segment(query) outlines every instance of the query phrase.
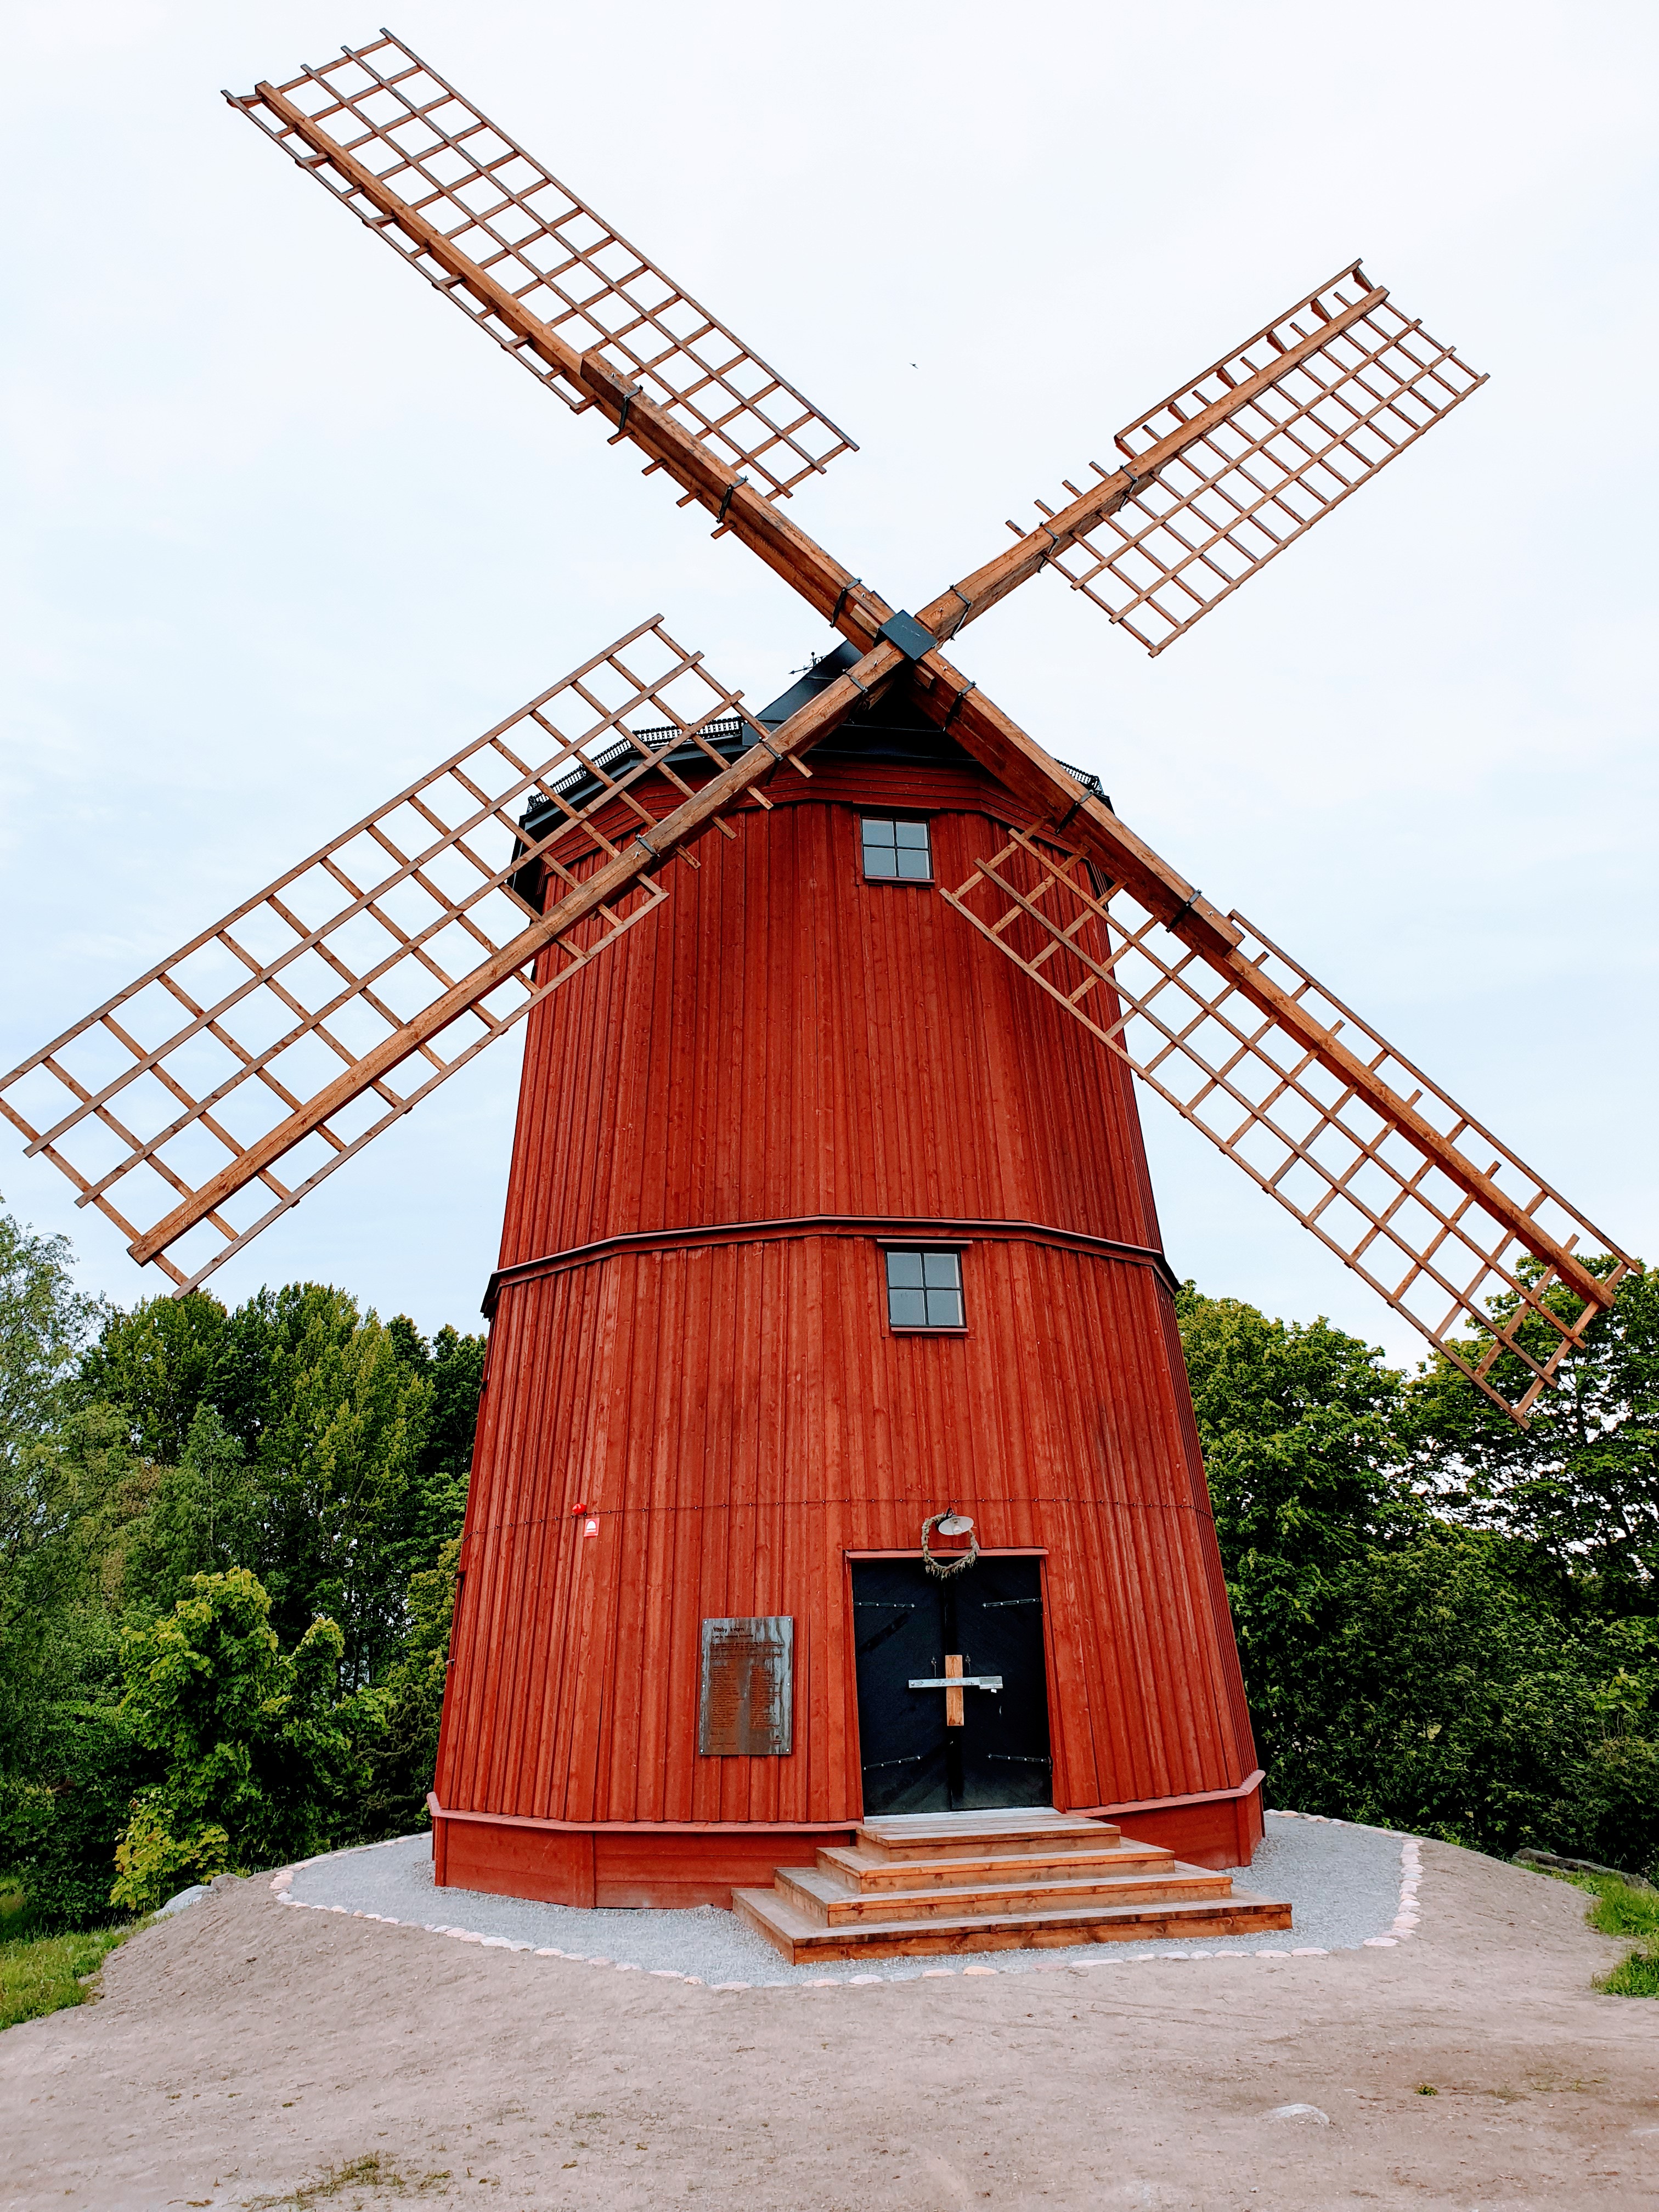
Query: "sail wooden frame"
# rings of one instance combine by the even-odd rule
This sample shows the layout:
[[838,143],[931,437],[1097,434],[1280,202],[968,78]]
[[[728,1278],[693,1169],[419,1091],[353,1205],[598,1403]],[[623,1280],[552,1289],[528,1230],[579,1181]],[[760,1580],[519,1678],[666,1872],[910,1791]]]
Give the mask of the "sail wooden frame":
[[[764,478],[768,498],[779,499],[855,446],[853,441],[729,329],[403,42],[386,33],[275,88],[279,94],[577,355],[598,354],[630,386],[645,391],[723,462]],[[311,144],[292,120],[258,93],[225,96],[543,383],[578,412],[593,403],[455,276],[453,263],[437,261]]]
[[[1369,284],[1358,261],[1117,434],[1127,471],[1092,467],[1109,483],[1127,473],[1133,489],[1091,527],[1069,533],[1054,554],[1053,567],[1156,656],[1479,389],[1486,379],[1391,304],[1385,289]],[[1219,406],[1222,418],[1187,436]],[[1051,521],[1060,511],[1038,500],[1039,511]],[[1272,380],[1244,396],[1266,371]],[[1085,495],[1067,480],[1073,501]]]
[[[1355,1012],[1237,911],[1237,955],[1274,994],[1272,1010],[1246,988],[1237,964],[1206,957],[1122,888],[1102,888],[1085,856],[1051,839],[1011,829],[1006,844],[944,898],[1318,1239],[1507,1413],[1522,1417],[1632,1265],[1611,1240]],[[1370,1095],[1310,1040],[1310,1030],[1342,1045],[1373,1079]],[[1594,1296],[1562,1261],[1589,1252],[1613,1257]],[[1506,1398],[1492,1372],[1506,1353],[1526,1371],[1520,1396]],[[1379,1112],[1376,1091],[1383,1086],[1408,1109],[1409,1118]],[[1467,1176],[1453,1181],[1443,1146],[1466,1163]],[[1288,1000],[1305,1018],[1292,1029],[1277,1009]],[[1436,1132],[1440,1146],[1421,1143],[1413,1123]],[[1498,1192],[1510,1201],[1503,1212],[1488,1201]],[[1517,1233],[1516,1212],[1535,1234]],[[1569,1300],[1550,1297],[1565,1282]]]
[[[290,868],[0,1080],[0,1111],[97,1206],[181,1288],[191,1288],[654,909],[666,893],[641,869],[555,935],[522,891],[529,882],[578,891],[594,869],[656,824],[632,787],[649,774],[691,793],[685,768],[719,774],[728,765],[716,739],[742,724],[741,702],[651,617]],[[144,1243],[179,1213],[180,1260]],[[304,1119],[290,1143],[267,1160],[271,1133]]]

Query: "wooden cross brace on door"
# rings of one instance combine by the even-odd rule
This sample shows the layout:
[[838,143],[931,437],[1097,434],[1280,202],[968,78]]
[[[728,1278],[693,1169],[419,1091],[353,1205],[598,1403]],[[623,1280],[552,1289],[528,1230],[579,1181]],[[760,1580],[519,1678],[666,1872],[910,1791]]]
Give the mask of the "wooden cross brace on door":
[[946,1654],[944,1662],[945,1672],[942,1678],[909,1678],[908,1686],[912,1691],[944,1689],[945,1695],[945,1726],[959,1728],[965,1724],[964,1691],[969,1688],[1000,1693],[1004,1680],[1000,1675],[969,1676],[964,1673],[965,1659],[963,1654]]

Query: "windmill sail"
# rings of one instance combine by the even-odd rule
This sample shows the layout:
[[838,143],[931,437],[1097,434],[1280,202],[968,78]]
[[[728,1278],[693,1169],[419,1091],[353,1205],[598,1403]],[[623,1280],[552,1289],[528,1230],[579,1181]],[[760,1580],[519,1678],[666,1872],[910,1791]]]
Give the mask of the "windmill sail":
[[[1632,1265],[1604,1235],[1422,1073],[1238,913],[1227,917],[1241,940],[1233,961],[1205,956],[1124,887],[1103,887],[1085,856],[1050,838],[1018,831],[955,890],[941,889],[950,904],[1341,1259],[1504,1409],[1521,1418]],[[1519,1362],[1526,1378],[1516,1399],[1504,1397],[1493,1370],[1505,1352]],[[1579,1248],[1614,1259],[1610,1273],[1587,1276]]]
[[1391,305],[1356,263],[1118,434],[1122,465],[1112,472],[1092,464],[1102,483],[1092,492],[1066,483],[1073,500],[1103,507],[1097,519],[1036,502],[1056,536],[1051,565],[1156,655],[1446,416],[1487,380]]
[[[720,740],[742,735],[739,696],[726,690],[653,618],[625,635],[312,854],[0,1080],[0,1110],[131,1240],[134,1257],[156,1260],[178,1286],[191,1288],[653,909],[665,894],[645,875],[656,817],[631,788],[649,773],[690,791],[676,763],[726,769]],[[637,865],[617,870],[618,888],[566,928],[538,915],[544,884],[574,890],[631,842]],[[181,1240],[182,1267],[164,1249]]]
[[[398,39],[387,33],[277,87],[227,97],[537,377],[577,410],[592,403],[459,276],[456,255],[494,281],[578,356],[598,352],[631,386],[643,390],[729,468],[756,471],[774,500],[855,446],[834,423],[718,319]],[[372,198],[318,150],[300,119],[321,131],[385,189]],[[440,234],[454,252],[440,260],[388,213],[389,196]]]

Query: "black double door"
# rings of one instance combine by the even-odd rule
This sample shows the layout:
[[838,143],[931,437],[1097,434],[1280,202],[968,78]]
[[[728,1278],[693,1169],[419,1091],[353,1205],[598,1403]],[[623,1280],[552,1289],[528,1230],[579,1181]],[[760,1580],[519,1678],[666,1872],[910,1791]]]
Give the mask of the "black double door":
[[[855,1562],[852,1572],[864,1815],[1044,1806],[1052,1802],[1040,1563],[1034,1558],[985,1558],[945,1581],[929,1576],[919,1559]],[[961,1692],[962,1725],[949,1725],[947,1692],[937,1687],[912,1688],[912,1682],[939,1682],[957,1658],[963,1678],[1001,1677],[1000,1691],[968,1686]]]

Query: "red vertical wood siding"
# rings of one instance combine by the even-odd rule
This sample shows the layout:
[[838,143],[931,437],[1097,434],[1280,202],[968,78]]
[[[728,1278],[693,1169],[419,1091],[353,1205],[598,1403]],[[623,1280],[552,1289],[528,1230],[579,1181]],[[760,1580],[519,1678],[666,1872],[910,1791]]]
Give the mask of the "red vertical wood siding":
[[[916,1547],[922,1516],[951,1504],[973,1515],[981,1546],[1045,1553],[1056,1804],[1095,1805],[1237,1789],[1255,1765],[1244,1702],[1128,1073],[926,887],[865,882],[857,811],[929,811],[938,875],[960,882],[1015,810],[977,772],[823,763],[801,795],[699,847],[700,871],[671,870],[669,905],[531,1018],[501,1264],[550,1263],[501,1285],[475,1462],[436,1793],[447,1808],[574,1822],[836,1822],[860,1812],[848,1555]],[[787,1759],[701,1759],[696,1749],[701,1620],[784,1613],[796,1620],[795,1752]],[[965,1244],[966,1334],[918,1336],[890,1332],[876,1233],[813,1218],[1009,1224]],[[639,1243],[562,1263],[577,1248],[642,1236]],[[708,1231],[664,1249],[653,1234]]]
[[861,875],[857,802],[866,811],[931,809],[936,873],[953,885],[1003,842],[991,810],[1013,811],[990,779],[965,771],[876,770],[821,766],[804,799],[742,816],[736,843],[709,836],[698,847],[699,870],[669,869],[670,904],[531,1018],[501,1265],[635,1230],[827,1212],[1036,1220],[1145,1246],[1158,1244],[1157,1223],[1128,1071],[924,886],[866,883]]

